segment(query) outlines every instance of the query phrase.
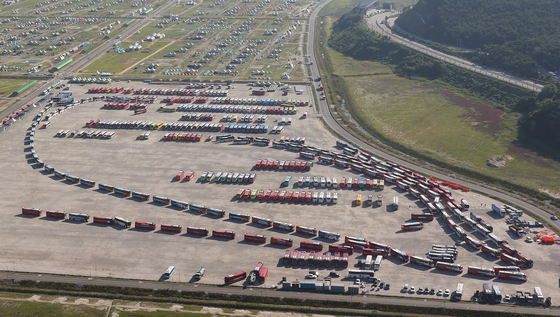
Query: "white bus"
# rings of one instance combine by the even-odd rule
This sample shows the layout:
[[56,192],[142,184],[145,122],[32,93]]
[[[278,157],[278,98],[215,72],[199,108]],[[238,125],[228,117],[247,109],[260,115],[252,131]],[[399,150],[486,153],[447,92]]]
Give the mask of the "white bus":
[[458,283],[456,291],[454,295],[454,300],[456,301],[460,301],[462,297],[463,289],[464,286],[463,283]]
[[393,210],[398,210],[399,205],[398,201],[398,197],[393,197]]
[[115,224],[116,224],[125,228],[130,228],[131,226],[131,221],[128,220],[120,217],[115,217],[114,220]]
[[173,274],[175,270],[174,266],[169,266],[167,270],[164,274],[165,279],[166,278],[170,278]]
[[375,262],[373,267],[374,271],[378,271],[380,268],[380,266],[383,260],[383,256],[382,255],[378,255],[376,258]]
[[542,292],[540,288],[541,287],[535,287],[534,289],[535,295],[534,293],[534,298],[537,304],[541,305],[544,304],[544,297]]
[[79,221],[88,222],[90,217],[88,214],[76,213],[69,213],[69,217],[68,220],[77,221]]
[[364,265],[364,269],[366,270],[370,270],[372,269],[372,265],[373,259],[372,255],[367,255],[366,260]]
[[369,278],[373,278],[375,272],[372,270],[349,270],[348,273],[348,278],[354,278],[358,279]]

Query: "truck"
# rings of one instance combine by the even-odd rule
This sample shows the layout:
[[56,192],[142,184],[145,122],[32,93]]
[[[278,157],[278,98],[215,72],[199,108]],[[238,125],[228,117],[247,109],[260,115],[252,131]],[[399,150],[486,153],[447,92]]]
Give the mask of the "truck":
[[204,274],[205,273],[205,269],[204,267],[200,267],[198,271],[194,274],[195,279],[200,280]]
[[492,210],[502,217],[505,217],[506,213],[506,211],[501,207],[495,204],[492,204]]

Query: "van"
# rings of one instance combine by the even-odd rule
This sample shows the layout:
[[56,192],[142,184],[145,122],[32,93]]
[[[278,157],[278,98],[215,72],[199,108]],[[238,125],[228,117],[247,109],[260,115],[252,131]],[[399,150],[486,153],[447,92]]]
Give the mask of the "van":
[[322,188],[326,187],[326,182],[325,177],[321,177],[320,181],[321,185],[321,187],[324,187]]
[[327,192],[326,197],[326,203],[330,203],[332,202],[332,198],[330,197],[332,197],[330,192]]
[[286,118],[282,118],[281,122],[280,123],[280,124],[285,125],[286,123]]
[[313,203],[317,203],[318,201],[318,192],[313,192],[312,201]]
[[330,177],[327,177],[326,180],[326,186],[328,187],[332,187],[332,185],[333,185]]
[[320,192],[319,195],[318,203],[319,201],[319,203],[323,203],[324,201],[324,194],[325,194],[324,192]]
[[292,118],[288,118],[288,119],[286,124],[291,125],[292,122]]
[[335,204],[338,202],[337,195],[336,191],[335,193],[332,194],[332,203]]

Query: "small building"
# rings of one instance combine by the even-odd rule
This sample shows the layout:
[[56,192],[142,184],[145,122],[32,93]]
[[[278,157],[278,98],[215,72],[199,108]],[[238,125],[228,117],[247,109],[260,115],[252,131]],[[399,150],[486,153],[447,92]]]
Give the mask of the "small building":
[[295,93],[299,95],[304,93],[305,90],[305,86],[301,85],[295,85],[294,88]]
[[378,5],[378,0],[363,0],[365,1],[361,1],[357,8],[359,11],[364,12]]
[[281,75],[281,79],[290,79],[290,75],[288,73],[284,73]]

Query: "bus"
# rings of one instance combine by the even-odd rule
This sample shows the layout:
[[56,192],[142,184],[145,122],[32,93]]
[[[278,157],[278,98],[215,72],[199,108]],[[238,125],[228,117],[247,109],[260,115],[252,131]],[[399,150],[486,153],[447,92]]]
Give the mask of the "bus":
[[164,197],[154,195],[152,198],[152,201],[155,202],[160,203],[166,205],[170,205],[171,201],[171,199]]
[[364,269],[369,270],[373,269],[372,268],[373,256],[371,255],[367,255],[366,258],[364,265]]
[[345,268],[349,267],[348,266],[348,260],[349,254],[345,252],[346,253],[343,253],[341,262],[340,262],[342,267]]
[[206,228],[205,228],[187,227],[187,234],[192,234],[196,235],[207,236],[209,232],[210,231]]
[[70,181],[74,183],[79,183],[81,178],[77,177],[67,174],[66,176],[66,180]]
[[205,208],[207,214],[210,214],[221,218],[225,216],[225,212],[224,210],[208,207],[209,208],[203,207],[204,208]]
[[501,247],[504,243],[508,243],[506,241],[502,240],[503,239],[497,237],[495,234],[491,233],[489,234],[488,235],[488,239],[494,243],[497,247]]
[[512,247],[509,244],[505,243],[504,243],[500,245],[500,246],[503,251],[509,255],[514,256],[516,256],[518,252],[516,249]]
[[383,249],[376,249],[364,248],[366,249],[362,249],[362,255],[366,256],[369,255],[376,256],[380,255],[386,258],[388,257],[389,253]]
[[520,281],[524,282],[528,280],[527,274],[520,272],[500,271],[497,276],[498,278],[505,279]]
[[406,263],[407,262],[409,261],[410,257],[409,255],[399,250],[395,249],[392,248],[390,251],[390,255],[391,255],[397,258]]
[[464,286],[463,283],[458,283],[457,286],[456,290],[453,297],[453,300],[458,301],[460,301],[462,298],[463,290]]
[[146,201],[148,201],[150,199],[150,195],[148,194],[138,192],[134,191],[132,193],[132,197],[135,198],[140,199]]
[[471,266],[468,266],[468,270],[467,273],[469,274],[482,276],[489,277],[495,277],[496,273],[494,269],[487,268],[483,268]]
[[189,206],[189,210],[194,211],[196,211],[205,214],[207,213],[207,207],[199,205],[194,204],[190,204]]
[[369,241],[368,243],[370,248],[373,249],[382,249],[388,252],[391,250],[391,247],[385,244],[378,243],[373,241]]
[[91,187],[95,187],[96,183],[97,182],[93,181],[83,178],[80,178],[80,184]]
[[182,232],[182,227],[181,225],[165,224],[161,224],[160,226],[160,230],[162,231],[166,231],[180,233]]
[[349,270],[348,273],[348,278],[362,279],[366,279],[373,278],[375,274],[376,273],[372,270]]
[[205,272],[205,268],[204,267],[200,267],[198,271],[195,273],[194,277],[198,280],[200,280],[203,276]]
[[483,286],[483,290],[482,297],[483,295],[483,300],[487,302],[491,302],[493,297],[492,290],[488,284],[484,283]]
[[253,216],[252,219],[252,223],[259,224],[269,227],[272,226],[272,220],[270,219]]
[[304,266],[306,263],[306,251],[301,251],[299,252],[299,256],[298,265],[300,266]]
[[22,214],[24,214],[34,216],[41,216],[43,210],[35,208],[22,207]]
[[504,253],[501,253],[499,257],[500,259],[501,260],[513,266],[521,266],[522,264],[521,260]]
[[156,224],[153,222],[144,222],[136,221],[135,224],[135,228],[137,228],[149,230],[155,230],[156,228]]
[[298,258],[299,252],[298,250],[294,250],[292,253],[291,260],[291,264],[294,265],[298,265]]
[[329,232],[327,231],[319,230],[318,233],[320,238],[337,241],[340,239],[340,233]]
[[262,235],[257,235],[245,233],[244,236],[244,240],[247,241],[255,242],[260,243],[266,243],[266,236]]
[[308,227],[305,227],[297,225],[296,228],[296,232],[308,235],[315,236],[317,235],[317,229]]
[[293,246],[293,240],[288,238],[271,237],[270,242],[271,244],[280,245],[291,247]]
[[102,224],[113,225],[115,222],[113,218],[109,217],[104,217],[94,216],[93,222],[96,223]]
[[462,273],[463,272],[463,268],[462,265],[458,264],[454,264],[445,262],[438,261],[436,264],[435,268],[437,269],[449,271],[458,273]]
[[164,277],[167,279],[171,277],[175,271],[175,270],[174,266],[169,266],[165,273],[164,272]]
[[240,221],[249,222],[251,218],[251,216],[247,214],[241,214],[230,212],[229,213],[229,219],[240,220]]
[[347,253],[350,255],[354,254],[353,253],[353,248],[349,246],[339,245],[329,244],[329,252],[338,252]]
[[431,213],[411,213],[411,219],[413,220],[417,220],[432,221],[433,219],[433,214]]
[[131,190],[124,189],[116,187],[114,187],[114,193],[120,194],[124,196],[129,197],[131,196],[132,192]]
[[494,266],[493,268],[496,274],[497,274],[502,271],[515,272],[520,272],[520,267],[518,266]]
[[263,282],[264,284],[268,275],[268,268],[262,268],[259,272],[259,283],[263,284]]
[[480,250],[482,246],[482,243],[479,241],[469,236],[466,236],[464,240],[465,242],[477,250]]
[[475,221],[475,222],[480,223],[481,220],[482,222],[482,218],[475,213],[474,212],[470,212],[470,218]]
[[483,244],[481,248],[481,251],[496,258],[497,258],[500,256],[501,252],[500,250],[496,249],[490,247],[485,244]]
[[461,203],[462,212],[463,211],[468,211],[470,206],[469,207],[469,203],[465,199],[461,199],[460,203]]
[[350,239],[346,239],[348,240],[345,243],[346,245],[351,247],[354,248],[362,250],[368,247],[368,243],[365,241],[358,241]]
[[115,217],[114,219],[114,223],[117,225],[121,226],[125,228],[130,228],[131,226],[131,221],[128,220],[121,217]]
[[490,231],[479,224],[477,224],[474,229],[479,233],[486,238],[487,238],[490,233]]
[[383,256],[379,255],[376,258],[376,259],[373,265],[373,270],[378,271],[380,268],[380,266],[383,260]]
[[280,222],[276,221],[273,221],[273,228],[280,229],[292,232],[294,231],[295,227],[294,225],[287,223]]
[[114,186],[109,185],[101,183],[99,183],[98,188],[104,190],[108,191],[109,192],[113,192],[114,190]]
[[339,267],[340,265],[340,252],[336,252],[335,251],[333,260],[332,262],[334,267]]
[[323,256],[323,266],[327,268],[330,267],[331,263],[331,259],[332,253],[330,252],[325,252]]
[[347,242],[351,240],[354,241],[367,242],[367,239],[363,238],[349,236],[345,236],[345,242]]
[[65,179],[66,175],[66,174],[60,171],[56,170],[55,169],[54,174],[61,179]]
[[401,225],[401,229],[402,231],[421,230],[423,229],[423,223],[421,222],[412,222],[410,223],[405,223]]
[[300,243],[300,248],[322,251],[323,249],[323,244],[318,242],[314,242],[302,241]]
[[47,164],[44,167],[45,170],[51,174],[54,174],[54,170],[56,170],[54,168]]
[[212,230],[212,236],[214,237],[230,239],[235,239],[235,231],[227,230]]
[[493,295],[494,303],[500,303],[502,299],[501,291],[500,290],[498,285],[496,284],[492,284],[492,291]]
[[433,260],[416,256],[410,256],[410,263],[412,263],[424,266],[431,268],[435,267],[435,263]]
[[536,302],[539,306],[540,305],[544,304],[544,297],[540,287],[535,287],[534,290],[534,297],[536,298]]
[[516,257],[523,263],[523,265],[529,268],[532,268],[534,264],[533,260],[530,258],[520,253],[517,253]]
[[229,275],[224,278],[224,283],[225,285],[229,285],[236,282],[240,281],[246,278],[247,276],[247,275],[246,271],[242,271],[237,273]]
[[70,213],[68,219],[69,220],[77,221],[88,222],[90,217],[88,214],[76,213]]
[[291,250],[286,250],[286,251],[283,258],[283,262],[286,266],[287,265],[290,263],[291,254]]
[[171,198],[171,203],[170,201],[171,206],[180,209],[189,209],[189,203],[187,202],[180,201],[172,199]]
[[55,211],[47,210],[46,212],[46,216],[52,218],[65,219],[66,217],[66,212],[62,211]]

